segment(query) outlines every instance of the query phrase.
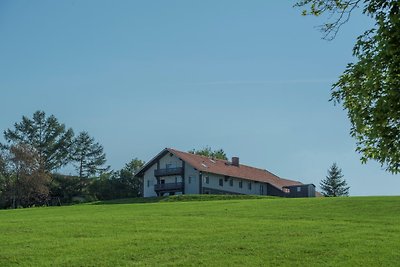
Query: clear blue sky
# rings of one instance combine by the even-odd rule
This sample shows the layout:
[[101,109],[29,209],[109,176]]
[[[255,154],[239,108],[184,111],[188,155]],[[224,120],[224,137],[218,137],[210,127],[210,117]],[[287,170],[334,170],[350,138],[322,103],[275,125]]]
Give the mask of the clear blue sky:
[[333,162],[337,162],[351,187],[351,195],[399,195],[400,176],[387,174],[375,161],[362,166],[355,150],[355,141],[349,137],[349,122],[343,109],[329,102],[331,85],[352,59],[351,52],[356,37],[370,25],[370,21],[356,13],[333,42],[321,41],[321,34],[314,28],[324,20],[300,16],[301,11],[292,7],[293,1],[238,0],[168,1],[108,1],[94,0],[57,1],[1,0],[0,8],[0,130],[8,129],[24,115],[31,116],[37,109],[53,115],[77,132],[85,130],[104,146],[110,164],[114,170],[120,168],[135,156],[147,161],[165,147],[173,147],[184,151],[205,146],[224,149],[229,156],[239,156],[242,163],[267,169],[282,177],[317,184],[325,177],[327,169]]

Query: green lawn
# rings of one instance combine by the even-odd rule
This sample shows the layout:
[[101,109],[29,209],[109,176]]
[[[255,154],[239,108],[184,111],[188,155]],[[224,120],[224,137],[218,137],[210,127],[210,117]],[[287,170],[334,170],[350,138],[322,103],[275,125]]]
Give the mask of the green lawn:
[[207,201],[190,201],[120,204],[74,205],[76,206],[39,208],[0,211],[0,266],[146,266],[169,265],[192,266],[330,266],[400,266],[400,197],[351,197],[342,198],[282,199],[277,198],[247,199],[238,199]]

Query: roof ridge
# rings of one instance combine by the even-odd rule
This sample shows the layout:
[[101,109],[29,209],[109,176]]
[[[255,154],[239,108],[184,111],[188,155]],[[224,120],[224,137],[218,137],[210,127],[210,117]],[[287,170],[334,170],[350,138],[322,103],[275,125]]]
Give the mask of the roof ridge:
[[216,159],[217,161],[230,162],[227,160],[220,159],[204,156],[205,155],[200,155],[188,152],[181,151],[173,148],[168,148],[166,149],[171,150],[177,152],[186,154],[199,157],[206,159],[211,159],[215,161]]
[[290,181],[302,183],[299,181],[290,179],[284,178],[279,177],[281,178],[279,179]]
[[[182,153],[203,158],[207,159],[211,159],[215,161],[215,160],[225,162],[223,163],[230,162],[229,160],[218,159],[212,158],[202,155],[200,155],[188,152],[181,151],[173,148],[168,148],[166,149],[171,150]],[[282,178],[271,172],[266,169],[262,169],[257,167],[250,166],[245,164],[240,164],[240,166],[242,166],[254,169],[265,172],[267,172],[280,179],[282,179]]]

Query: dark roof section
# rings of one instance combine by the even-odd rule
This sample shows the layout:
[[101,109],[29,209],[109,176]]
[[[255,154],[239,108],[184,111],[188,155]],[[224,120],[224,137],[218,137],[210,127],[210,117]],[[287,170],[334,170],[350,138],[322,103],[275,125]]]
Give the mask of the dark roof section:
[[255,168],[241,164],[237,166],[232,165],[231,162],[224,160],[212,159],[207,157],[180,151],[170,148],[166,148],[144,166],[136,175],[139,176],[143,176],[144,172],[160,158],[169,153],[171,153],[200,171],[210,173],[239,178],[243,179],[268,183],[280,189],[285,186],[300,185],[303,183],[300,182],[281,178],[266,170]]

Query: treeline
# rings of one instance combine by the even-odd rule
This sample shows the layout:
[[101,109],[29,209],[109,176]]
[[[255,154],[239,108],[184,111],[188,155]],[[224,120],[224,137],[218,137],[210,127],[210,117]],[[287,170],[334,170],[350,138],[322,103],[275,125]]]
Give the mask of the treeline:
[[[144,162],[136,158],[127,163],[120,171],[110,171],[110,166],[106,166],[106,155],[102,146],[86,132],[80,132],[76,137],[72,128],[67,128],[52,115],[47,117],[44,111],[36,111],[31,118],[23,116],[22,121],[15,124],[13,129],[4,130],[5,143],[0,144],[0,208],[9,208],[26,207],[42,205],[58,205],[67,203],[141,196],[141,181],[134,178],[134,173],[143,166]],[[59,170],[67,165],[74,166],[77,176],[60,174]]]

